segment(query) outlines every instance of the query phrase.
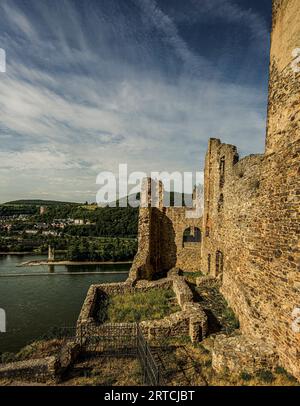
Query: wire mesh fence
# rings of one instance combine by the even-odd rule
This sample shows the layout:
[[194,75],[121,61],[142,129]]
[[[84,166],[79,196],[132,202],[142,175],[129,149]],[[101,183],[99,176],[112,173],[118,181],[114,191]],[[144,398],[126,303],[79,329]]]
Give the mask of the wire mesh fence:
[[137,342],[137,356],[140,362],[142,368],[143,378],[143,383],[148,385],[155,386],[161,383],[161,379],[159,367],[156,362],[153,355],[149,344],[145,338],[143,334],[142,330],[138,324],[137,327],[137,336],[136,334]]
[[146,385],[155,386],[162,383],[162,378],[160,373],[160,369],[154,357],[150,346],[143,333],[142,329],[138,323],[106,323],[104,324],[84,326],[83,328],[77,328],[76,334],[74,334],[75,329],[67,327],[60,329],[60,336],[65,339],[65,343],[73,340],[80,344],[82,354],[87,357],[94,357],[105,358],[109,357],[116,358],[136,358],[139,362],[141,367],[142,383]]

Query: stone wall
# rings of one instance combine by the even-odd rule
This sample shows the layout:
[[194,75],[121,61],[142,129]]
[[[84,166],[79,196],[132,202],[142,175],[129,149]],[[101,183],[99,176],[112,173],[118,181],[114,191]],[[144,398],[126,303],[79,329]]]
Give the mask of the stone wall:
[[215,338],[214,347],[212,353],[212,368],[218,373],[228,373],[238,375],[242,372],[255,373],[260,370],[267,370],[271,371],[275,369],[278,364],[278,356],[271,345],[260,339],[250,339],[249,337],[241,336],[228,337],[224,335],[220,335]]
[[[177,267],[184,271],[200,271],[201,253],[201,242],[186,243],[184,244],[183,239],[184,231],[189,228],[193,229],[196,226],[200,231],[202,240],[202,217],[198,218],[187,218],[187,208],[170,207],[165,209],[164,215],[165,217],[163,232],[164,231],[163,235],[169,237],[163,239],[161,250],[169,256],[170,256],[163,265],[165,269],[170,269],[173,267]],[[166,255],[162,257],[165,259]]]
[[[211,140],[206,160],[205,176],[206,202],[203,227],[209,231],[203,239],[202,266],[203,271],[222,280],[222,292],[239,319],[242,331],[250,336],[261,337],[276,344],[280,360],[285,367],[296,376],[300,375],[299,333],[293,332],[291,315],[294,308],[299,306],[299,253],[298,249],[299,235],[299,147],[296,142],[273,155],[256,155],[245,158],[237,162],[235,147],[222,144],[217,140]],[[219,161],[225,155],[225,184],[220,188]],[[219,204],[221,193],[223,197],[223,203],[220,209]]]
[[299,95],[300,76],[292,72],[290,64],[292,48],[300,45],[300,6],[298,1],[286,1],[276,2],[276,18],[274,22],[272,38],[268,131],[266,143],[266,155],[254,155],[238,160],[237,151],[234,146],[223,144],[218,140],[210,139],[205,166],[205,206],[203,220],[203,227],[206,231],[202,246],[202,270],[222,280],[222,292],[239,319],[242,332],[252,338],[262,338],[268,343],[275,346],[281,364],[291,373],[300,380],[300,334],[292,330],[292,310],[300,305],[299,240],[300,229],[299,202],[299,154],[300,150],[299,135]]
[[[266,150],[264,154],[253,155],[240,159],[235,146],[224,144],[215,138],[209,141],[205,162],[204,193],[204,211],[202,219],[187,219],[185,208],[163,207],[163,189],[160,182],[156,188],[158,194],[156,204],[152,204],[149,196],[150,180],[146,181],[142,196],[143,206],[140,210],[139,225],[139,248],[126,285],[126,289],[133,289],[140,279],[151,279],[154,275],[177,267],[187,271],[201,270],[210,277],[219,278],[221,291],[239,319],[243,336],[252,342],[263,339],[267,346],[275,348],[279,361],[291,374],[300,379],[300,334],[292,329],[292,310],[300,306],[299,237],[300,231],[299,188],[300,170],[299,166],[300,138],[299,124],[300,116],[300,74],[292,70],[292,50],[300,47],[300,5],[298,0],[275,0],[273,6],[273,23],[270,66],[270,77]],[[181,316],[172,315],[165,325],[159,320],[149,327],[150,335],[169,334],[177,322],[177,331],[187,331],[187,324]],[[183,232],[188,227],[197,227],[201,230],[202,242],[191,246],[183,244]],[[176,294],[184,310],[187,291],[182,286]],[[89,309],[93,306],[94,294],[92,289],[86,303]],[[177,275],[170,275],[175,293]],[[89,317],[88,310],[83,310],[83,315]],[[247,349],[256,347],[251,345],[245,344]],[[193,330],[190,316],[189,329]],[[263,347],[258,346],[257,351],[261,349],[264,354]],[[200,320],[203,315],[199,307]]]
[[95,317],[97,309],[107,296],[125,293],[132,293],[157,289],[164,289],[173,288],[177,300],[182,310],[159,320],[150,320],[141,322],[140,325],[144,333],[148,339],[156,339],[170,337],[190,336],[192,342],[201,341],[207,334],[208,328],[206,315],[199,304],[193,302],[193,294],[182,276],[179,276],[179,269],[175,268],[168,272],[168,277],[156,281],[138,280],[133,287],[130,283],[114,283],[108,284],[92,285],[89,290],[81,311],[77,324],[77,329],[78,335],[88,335],[91,330],[95,335],[105,331],[105,324],[100,324]]
[[300,21],[299,0],[276,0],[273,6],[273,26],[271,38],[270,73],[268,114],[268,123],[266,143],[266,153],[276,152],[299,140],[300,124],[300,73],[294,72],[291,66],[293,59],[292,53],[294,49],[300,48]]
[[0,379],[10,379],[26,381],[30,381],[45,382],[49,380],[55,380],[56,378],[57,364],[56,366],[57,361],[55,357],[47,357],[42,359],[37,359],[14,362],[4,364],[0,364]]
[[157,272],[166,272],[174,267],[178,267],[185,271],[199,271],[201,256],[201,241],[199,242],[184,244],[183,239],[184,231],[189,228],[193,231],[196,227],[200,230],[202,239],[202,217],[198,218],[189,218],[187,213],[194,209],[188,209],[184,207],[163,207],[163,195],[164,191],[161,182],[157,183],[156,192],[157,204],[153,203],[153,198],[151,198],[151,185],[154,181],[148,178],[143,185],[141,197],[142,206],[139,212],[138,243],[138,251],[131,268],[129,276],[128,283],[134,283],[139,279],[151,279]]

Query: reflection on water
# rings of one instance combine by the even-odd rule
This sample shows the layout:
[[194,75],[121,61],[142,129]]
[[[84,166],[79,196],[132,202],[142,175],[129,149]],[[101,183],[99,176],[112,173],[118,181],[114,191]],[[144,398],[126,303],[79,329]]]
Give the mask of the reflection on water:
[[[16,267],[23,262],[33,260],[46,260],[44,256],[0,256],[0,308],[6,309],[7,319],[7,333],[0,335],[0,352],[16,351],[29,342],[45,334],[54,326],[74,325],[78,316],[89,286],[94,283],[117,282],[126,280],[130,264],[117,264],[62,266],[49,265],[26,267]],[[8,274],[25,274],[29,276],[1,277],[1,275]],[[40,276],[30,276],[30,273],[44,273]],[[90,272],[101,272],[101,274],[90,274]],[[80,275],[73,275],[80,271]],[[108,273],[112,271],[117,273]]]

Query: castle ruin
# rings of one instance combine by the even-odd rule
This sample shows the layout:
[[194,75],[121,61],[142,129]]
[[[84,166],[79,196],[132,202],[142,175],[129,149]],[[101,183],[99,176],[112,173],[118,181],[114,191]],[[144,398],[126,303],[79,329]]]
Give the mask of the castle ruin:
[[[239,345],[250,342],[254,351],[259,351],[262,342],[272,348],[281,365],[300,380],[300,333],[293,329],[293,310],[300,307],[299,233],[300,227],[299,207],[300,93],[300,73],[292,69],[293,50],[300,47],[300,9],[298,0],[273,0],[273,18],[271,44],[268,113],[265,154],[250,155],[240,160],[236,146],[224,144],[219,139],[210,139],[205,161],[204,194],[204,212],[201,218],[186,218],[186,208],[163,207],[163,189],[161,182],[157,184],[158,199],[155,207],[140,207],[139,226],[139,249],[130,272],[129,281],[133,282],[137,279],[151,279],[154,274],[167,271],[175,267],[187,271],[201,271],[209,277],[217,278],[221,284],[220,290],[239,319],[241,335]],[[143,195],[147,197],[150,187],[149,179]],[[186,232],[191,236],[185,239]]]

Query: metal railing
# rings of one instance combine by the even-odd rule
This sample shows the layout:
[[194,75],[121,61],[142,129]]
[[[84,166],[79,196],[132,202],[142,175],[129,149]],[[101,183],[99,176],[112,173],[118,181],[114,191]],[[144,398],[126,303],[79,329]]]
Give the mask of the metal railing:
[[142,330],[137,323],[137,357],[141,365],[142,369],[143,379],[143,383],[148,385],[155,386],[159,385],[161,382],[161,378],[159,366],[157,364],[152,353],[150,346],[143,334]]
[[148,342],[144,336],[142,329],[138,323],[105,323],[105,324],[85,326],[77,329],[77,335],[72,334],[75,330],[72,328],[62,328],[60,337],[65,339],[65,344],[69,341],[74,341],[80,343],[82,355],[96,357],[103,357],[136,358],[139,362],[141,367],[142,383],[146,385],[155,386],[162,384],[162,378],[159,367],[153,355],[153,352]]
[[136,357],[137,352],[136,347],[136,343],[137,327],[135,323],[107,323],[96,326],[90,326],[83,331],[84,337],[84,349],[85,353],[105,357]]

